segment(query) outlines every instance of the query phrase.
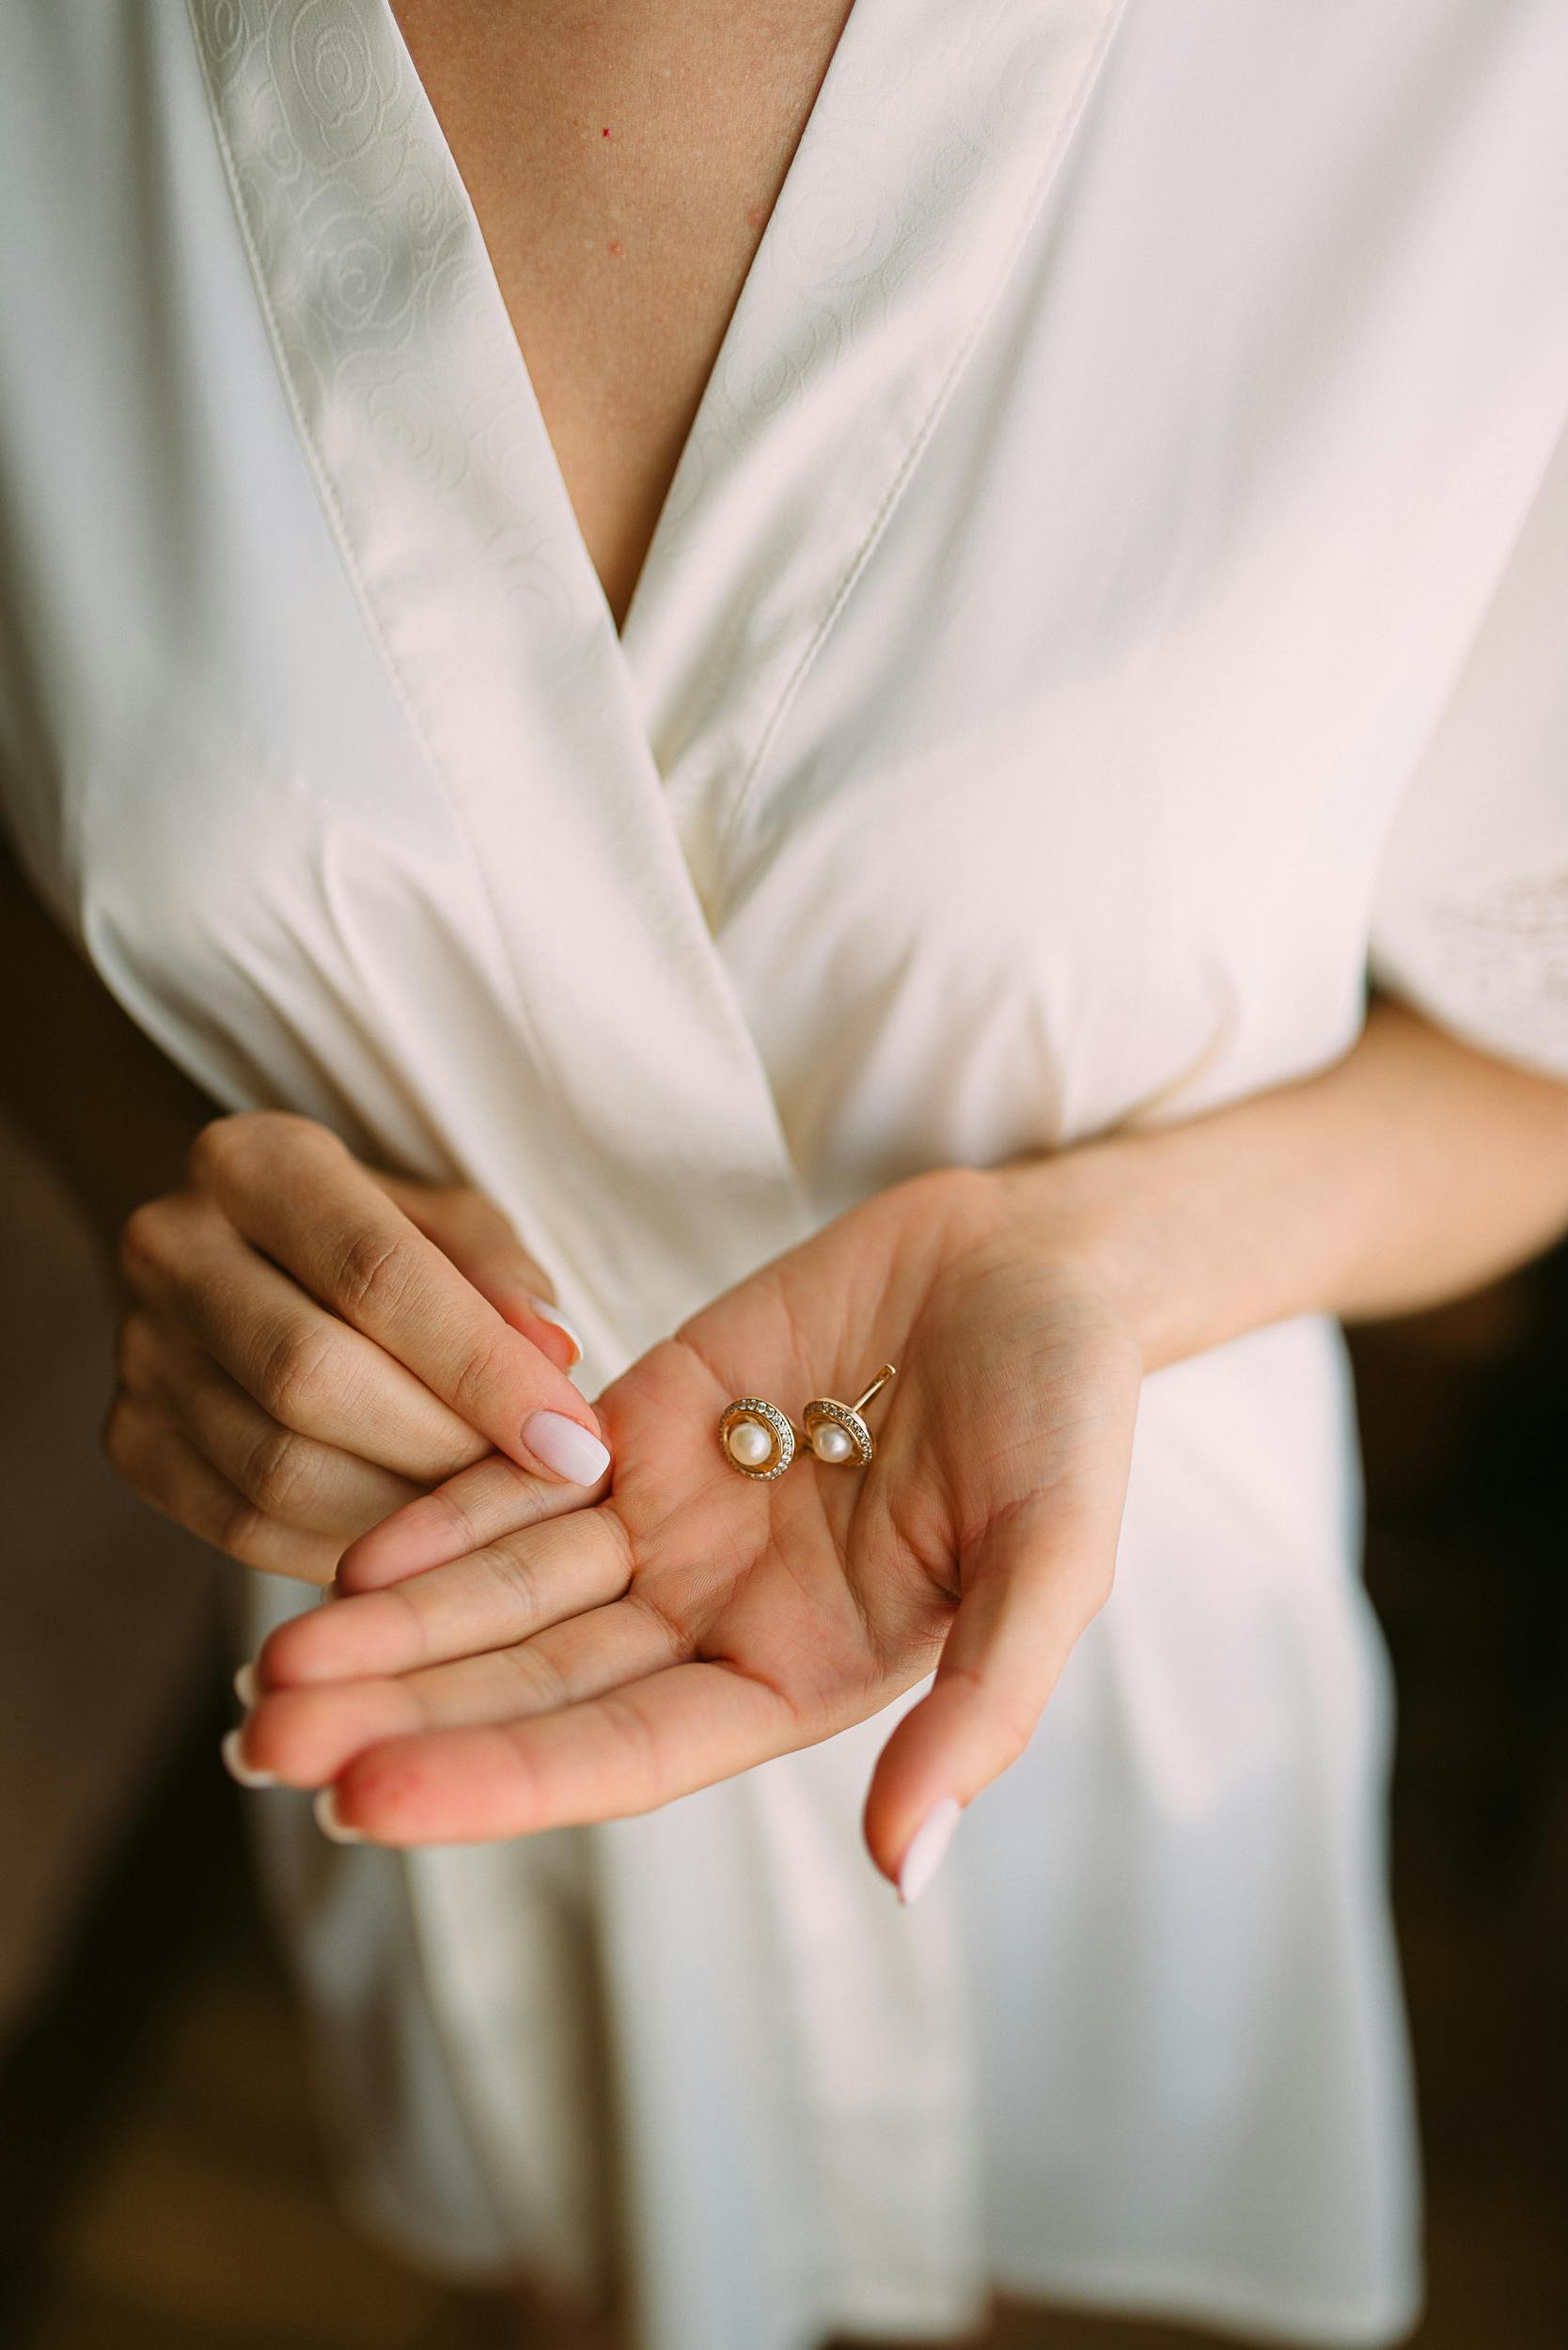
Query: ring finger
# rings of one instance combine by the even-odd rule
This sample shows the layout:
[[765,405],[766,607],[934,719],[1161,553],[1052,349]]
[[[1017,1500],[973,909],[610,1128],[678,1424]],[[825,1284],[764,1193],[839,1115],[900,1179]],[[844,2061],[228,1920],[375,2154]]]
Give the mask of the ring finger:
[[269,1637],[257,1662],[266,1687],[394,1675],[518,1644],[565,1619],[601,1608],[624,1594],[633,1577],[629,1540],[611,1508],[602,1505],[545,1519],[462,1559],[379,1590],[340,1597],[331,1608],[280,1624]]
[[135,1493],[187,1529],[246,1566],[323,1586],[333,1580],[342,1540],[283,1524],[261,1512],[209,1461],[159,1403],[121,1390],[113,1405],[106,1437],[110,1458]]
[[522,1719],[604,1693],[678,1660],[669,1628],[633,1596],[562,1622],[517,1646],[403,1674],[298,1686],[264,1694],[239,1734],[238,1756],[246,1768],[300,1787],[319,1787],[335,1778],[357,1754],[372,1745],[422,1731],[479,1726]]
[[197,1448],[240,1493],[264,1513],[288,1525],[334,1535],[345,1545],[425,1490],[414,1481],[348,1451],[290,1429],[273,1418],[197,1346],[170,1328],[157,1331],[157,1364],[149,1391],[165,1403]]

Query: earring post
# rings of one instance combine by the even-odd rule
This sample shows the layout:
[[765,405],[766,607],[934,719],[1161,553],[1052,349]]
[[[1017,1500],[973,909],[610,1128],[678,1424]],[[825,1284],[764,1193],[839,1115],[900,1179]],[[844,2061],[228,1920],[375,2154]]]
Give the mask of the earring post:
[[870,1384],[850,1408],[857,1412],[896,1374],[896,1366],[885,1362]]

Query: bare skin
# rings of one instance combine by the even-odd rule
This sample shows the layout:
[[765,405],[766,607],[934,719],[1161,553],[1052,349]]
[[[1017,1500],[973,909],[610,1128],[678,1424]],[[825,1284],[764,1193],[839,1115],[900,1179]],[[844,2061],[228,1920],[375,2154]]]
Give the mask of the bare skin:
[[397,22],[471,198],[581,530],[619,628],[624,620],[662,506],[737,300],[849,12],[847,0],[793,0],[788,8],[742,8],[704,0],[670,11],[635,5],[495,7],[481,0],[395,0]]

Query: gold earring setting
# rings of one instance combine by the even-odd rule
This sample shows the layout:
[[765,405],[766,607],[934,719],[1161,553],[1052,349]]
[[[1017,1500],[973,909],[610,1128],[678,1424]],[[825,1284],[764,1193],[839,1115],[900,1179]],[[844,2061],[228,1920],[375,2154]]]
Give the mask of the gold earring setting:
[[742,1475],[765,1482],[783,1475],[804,1442],[823,1464],[867,1465],[874,1455],[874,1439],[861,1414],[862,1408],[895,1374],[895,1366],[886,1363],[852,1405],[825,1396],[812,1399],[804,1408],[801,1430],[775,1404],[753,1395],[733,1400],[721,1415],[716,1428],[727,1462]]
[[742,1397],[729,1403],[718,1421],[718,1437],[729,1465],[747,1477],[767,1481],[781,1475],[794,1458],[797,1437],[795,1427],[776,1405],[760,1397]]
[[895,1375],[895,1366],[886,1363],[852,1405],[828,1397],[814,1398],[805,1405],[802,1416],[806,1439],[816,1458],[827,1464],[867,1465],[872,1459],[875,1448],[873,1435],[861,1416],[862,1407]]

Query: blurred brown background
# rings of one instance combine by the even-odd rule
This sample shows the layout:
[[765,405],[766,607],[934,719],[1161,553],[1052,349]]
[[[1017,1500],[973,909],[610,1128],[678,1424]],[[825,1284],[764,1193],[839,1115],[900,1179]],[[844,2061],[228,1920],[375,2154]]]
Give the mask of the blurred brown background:
[[[233,1718],[223,1622],[237,1572],[125,1496],[97,1453],[112,1324],[92,1242],[54,1182],[0,1126],[0,2344],[19,2350],[447,2350],[487,2337],[492,2310],[399,2270],[335,2215],[313,2127],[306,2052],[248,1878],[241,1800],[219,1768],[216,1741]],[[1419,2350],[1564,2350],[1568,2340],[1568,1253],[1461,1307],[1356,1337],[1372,1519],[1369,1575],[1393,1652],[1403,1710],[1395,1814],[1397,1900],[1423,2104],[1428,2169],[1431,2305]],[[1199,2335],[1014,2311],[999,2315],[993,2350],[1196,2350]],[[551,2350],[585,2339],[538,2319],[492,2336]]]

